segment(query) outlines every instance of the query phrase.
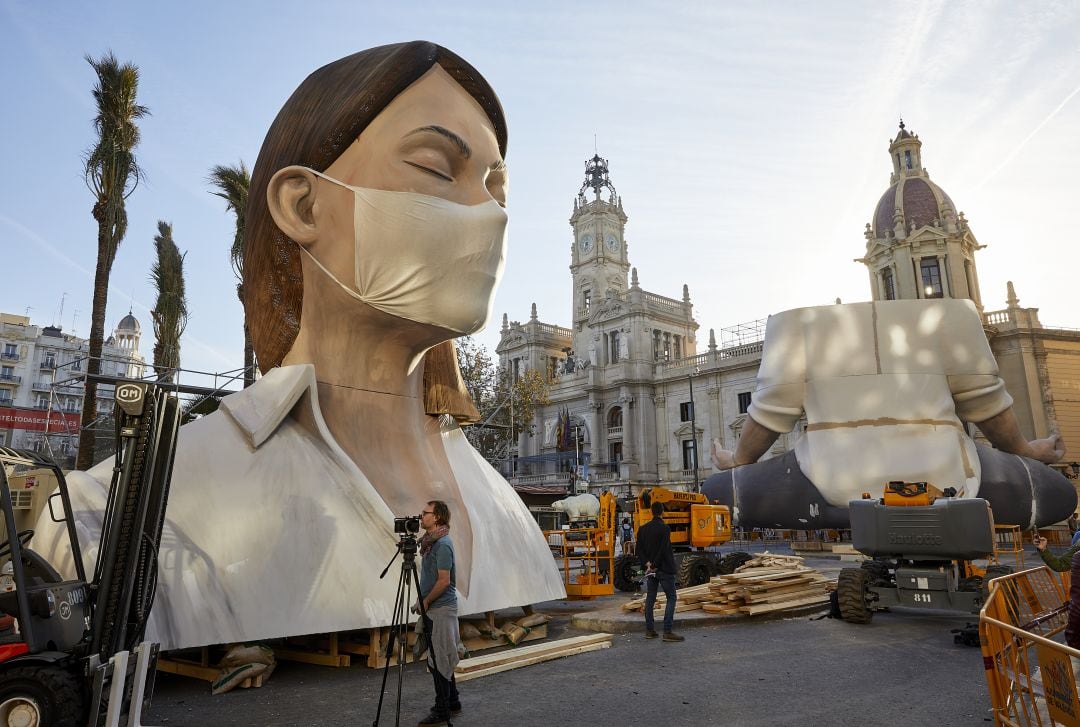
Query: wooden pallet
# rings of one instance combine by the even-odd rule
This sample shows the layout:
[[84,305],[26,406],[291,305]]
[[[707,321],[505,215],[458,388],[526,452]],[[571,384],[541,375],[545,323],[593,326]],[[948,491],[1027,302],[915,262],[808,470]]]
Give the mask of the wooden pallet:
[[[221,668],[209,665],[209,647],[202,647],[199,651],[199,659],[186,658],[182,655],[159,656],[156,663],[157,671],[198,679],[212,683],[218,680],[222,674]],[[241,688],[261,688],[264,683],[264,675],[260,674],[254,677],[246,679],[237,686]]]

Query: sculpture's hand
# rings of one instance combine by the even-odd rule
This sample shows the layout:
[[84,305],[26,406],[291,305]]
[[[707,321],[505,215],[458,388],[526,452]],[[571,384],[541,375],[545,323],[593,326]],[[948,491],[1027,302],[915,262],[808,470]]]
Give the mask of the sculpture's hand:
[[1060,461],[1064,455],[1065,451],[1065,446],[1063,440],[1059,434],[1053,433],[1048,438],[1033,440],[1029,443],[1032,450],[1032,457],[1047,464],[1051,464]]
[[734,453],[729,450],[723,449],[722,445],[719,439],[714,438],[711,443],[710,452],[710,457],[715,467],[719,470],[731,469],[735,466]]

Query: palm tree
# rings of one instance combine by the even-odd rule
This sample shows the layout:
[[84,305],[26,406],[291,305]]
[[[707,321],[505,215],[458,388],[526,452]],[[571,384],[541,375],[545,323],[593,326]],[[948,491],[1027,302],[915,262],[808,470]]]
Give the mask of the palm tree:
[[[243,305],[243,253],[245,229],[245,210],[250,182],[249,172],[242,160],[237,167],[217,165],[212,168],[208,181],[219,191],[211,192],[227,201],[226,209],[234,211],[236,215],[236,225],[234,237],[230,251],[230,258],[233,269],[238,280],[237,293]],[[244,329],[244,388],[254,383],[254,353],[245,314]]]
[[136,103],[139,75],[138,68],[130,63],[120,64],[111,51],[99,59],[85,58],[97,74],[97,83],[92,92],[97,108],[94,125],[98,138],[94,146],[87,152],[84,165],[85,180],[94,197],[92,213],[98,225],[98,246],[91,317],[87,371],[77,468],[86,469],[93,465],[95,434],[94,423],[97,418],[97,383],[90,377],[99,374],[103,342],[109,278],[118,247],[127,230],[126,199],[133,191],[142,175],[134,153],[140,137],[136,121],[149,114],[149,109]]
[[180,338],[187,325],[188,316],[183,265],[185,255],[181,254],[172,237],[172,225],[163,221],[158,221],[158,234],[154,238],[158,258],[151,270],[151,277],[157,289],[157,301],[151,314],[155,333],[155,343],[153,351],[153,366],[160,380],[172,381],[176,370],[180,364]]

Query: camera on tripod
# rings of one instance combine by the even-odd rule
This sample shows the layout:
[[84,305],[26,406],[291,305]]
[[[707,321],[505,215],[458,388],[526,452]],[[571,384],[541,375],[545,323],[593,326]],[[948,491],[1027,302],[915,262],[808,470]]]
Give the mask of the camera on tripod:
[[395,517],[394,522],[394,533],[399,534],[415,534],[419,532],[420,528],[420,520],[419,516],[406,516],[402,517]]

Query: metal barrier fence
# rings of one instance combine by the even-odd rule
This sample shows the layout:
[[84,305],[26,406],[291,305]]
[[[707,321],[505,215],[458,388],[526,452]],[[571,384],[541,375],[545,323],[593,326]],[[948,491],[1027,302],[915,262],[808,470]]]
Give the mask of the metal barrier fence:
[[1000,555],[1010,554],[1015,556],[1017,569],[1025,567],[1023,534],[1019,526],[999,524],[995,525],[994,558],[995,562]]
[[1058,575],[1045,566],[991,580],[989,595],[980,613],[979,630],[984,666],[995,726],[1022,727],[1053,725],[1080,725],[1080,706],[1072,663],[1073,658],[1080,658],[1080,652],[1053,639],[1064,631],[1067,620],[1067,593]]

